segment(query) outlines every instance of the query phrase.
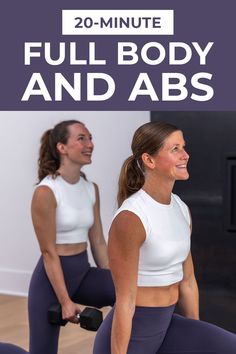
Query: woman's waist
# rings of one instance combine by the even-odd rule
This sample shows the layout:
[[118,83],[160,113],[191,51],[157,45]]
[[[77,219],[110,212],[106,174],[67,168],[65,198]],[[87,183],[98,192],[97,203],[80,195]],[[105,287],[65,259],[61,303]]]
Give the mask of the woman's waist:
[[[82,250],[79,245],[78,249],[75,244],[74,246],[75,246],[73,250],[69,249],[65,251],[65,249],[63,250],[58,251],[58,253],[60,260],[61,267],[64,274],[65,279],[70,279],[78,277],[82,276],[80,275],[82,274],[86,274],[86,272],[90,269],[90,265],[89,263],[87,250]],[[44,259],[42,254],[35,269],[36,272],[41,272],[43,268],[45,271],[45,264]],[[67,247],[67,244],[63,246]]]
[[179,282],[166,286],[140,286],[137,288],[136,305],[136,306],[149,307],[167,307],[175,304],[178,302],[179,294]]
[[87,249],[87,242],[83,242],[79,243],[57,244],[56,245],[57,254],[60,256],[70,256],[77,255],[86,251]]

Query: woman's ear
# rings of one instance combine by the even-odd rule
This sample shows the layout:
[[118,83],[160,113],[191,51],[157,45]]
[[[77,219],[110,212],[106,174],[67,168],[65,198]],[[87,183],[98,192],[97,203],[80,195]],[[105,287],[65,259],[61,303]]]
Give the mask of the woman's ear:
[[58,151],[61,155],[65,155],[67,151],[66,148],[66,146],[62,143],[58,142],[60,143],[57,143],[56,147]]
[[147,153],[143,153],[141,157],[143,162],[144,166],[152,170],[155,168],[156,164],[155,165],[155,161],[152,157],[152,156]]

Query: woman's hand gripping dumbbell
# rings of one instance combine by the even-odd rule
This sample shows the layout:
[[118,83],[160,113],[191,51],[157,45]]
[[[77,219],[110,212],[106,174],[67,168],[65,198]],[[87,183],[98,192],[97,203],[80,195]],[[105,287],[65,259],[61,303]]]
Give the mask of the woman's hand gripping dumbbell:
[[[77,323],[79,323],[81,328],[83,328],[92,331],[97,331],[103,320],[103,316],[101,311],[97,309],[88,307],[86,307],[82,312],[76,315],[75,316],[77,320],[72,322]],[[54,325],[65,326],[68,321],[62,318],[62,312],[61,305],[59,304],[54,304],[49,308],[48,313],[48,322]]]

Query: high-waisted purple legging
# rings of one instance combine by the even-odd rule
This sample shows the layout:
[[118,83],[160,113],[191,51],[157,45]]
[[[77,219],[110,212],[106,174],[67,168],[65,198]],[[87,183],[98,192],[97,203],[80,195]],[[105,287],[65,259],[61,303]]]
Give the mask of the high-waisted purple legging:
[[[164,354],[236,354],[236,335],[211,324],[202,321],[192,320],[172,313],[175,306],[167,307],[136,307],[135,313],[133,319],[131,337],[128,348],[127,354],[155,354],[159,353]],[[114,309],[112,309],[103,322],[97,333],[95,340],[93,354],[111,354],[111,329]]]
[[[28,304],[30,335],[30,343],[29,354],[56,354],[58,350],[58,342],[60,327],[48,323],[47,313],[50,306],[58,302],[57,298],[46,274],[42,258],[41,256],[32,276],[29,291]],[[110,271],[108,270],[91,267],[88,261],[87,251],[78,255],[72,256],[60,256],[61,263],[64,275],[66,286],[70,297],[76,297],[78,303],[89,306],[100,308],[104,306],[113,306],[115,301],[115,293]],[[24,350],[14,345],[1,343],[0,346],[0,354],[28,354]],[[78,347],[78,353],[82,351]]]

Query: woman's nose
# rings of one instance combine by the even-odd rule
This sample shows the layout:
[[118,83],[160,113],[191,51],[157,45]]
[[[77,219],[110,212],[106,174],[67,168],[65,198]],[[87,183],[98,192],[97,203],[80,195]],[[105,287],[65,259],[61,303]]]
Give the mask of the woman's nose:
[[187,150],[183,150],[183,153],[182,158],[186,160],[188,160],[190,156],[189,155],[186,151]]
[[93,140],[88,139],[87,142],[87,147],[92,148],[94,147],[94,145],[92,141]]

